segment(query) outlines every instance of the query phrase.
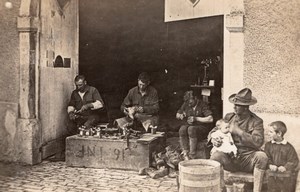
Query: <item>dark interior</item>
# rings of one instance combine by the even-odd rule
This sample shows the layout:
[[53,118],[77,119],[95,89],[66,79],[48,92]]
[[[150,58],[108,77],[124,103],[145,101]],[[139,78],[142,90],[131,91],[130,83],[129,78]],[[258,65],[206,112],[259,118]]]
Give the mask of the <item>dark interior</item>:
[[[139,73],[144,71],[149,73],[152,80],[152,84],[158,91],[160,99],[160,111],[161,121],[170,125],[175,121],[175,113],[182,103],[183,93],[192,88],[189,86],[203,80],[203,67],[200,62],[206,59],[211,59],[212,63],[208,69],[208,77],[215,80],[215,87],[209,101],[214,113],[215,119],[220,118],[222,114],[221,88],[223,86],[223,17],[220,16],[164,23],[164,1],[158,0],[82,0],[80,3],[80,22],[79,73],[86,75],[89,84],[97,87],[104,99],[107,107],[108,116],[108,120],[111,121],[115,118],[122,116],[119,107],[130,88],[137,85],[137,78]],[[221,62],[214,62],[218,55]]]

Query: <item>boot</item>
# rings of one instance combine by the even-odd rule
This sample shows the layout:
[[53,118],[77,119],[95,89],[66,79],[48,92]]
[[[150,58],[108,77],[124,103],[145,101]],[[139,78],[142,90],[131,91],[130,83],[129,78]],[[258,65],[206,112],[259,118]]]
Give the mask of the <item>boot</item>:
[[165,159],[165,163],[166,162],[168,166],[174,169],[178,166],[178,162],[179,163],[181,159],[180,158],[180,154],[178,150],[176,149],[172,149],[171,146],[167,146],[169,147],[166,147]]
[[189,152],[187,150],[183,150],[181,154],[182,160],[187,161],[185,160],[190,160],[191,159],[188,154]]
[[190,136],[189,141],[190,150],[189,155],[191,159],[195,159],[196,157],[197,147],[197,143],[198,139],[196,138],[191,138]]
[[164,167],[160,167],[158,170],[152,171],[148,171],[147,174],[153,179],[155,179],[166,176],[166,174],[167,176],[169,172],[168,168]]
[[151,167],[145,167],[140,169],[139,170],[138,175],[147,175],[148,173],[148,175],[156,171],[157,170]]
[[165,160],[164,162],[165,156],[166,155],[162,153],[162,152],[159,153],[154,156],[154,159],[156,163],[156,168],[158,169],[163,166],[165,166]]
[[182,151],[189,151],[189,142],[187,137],[179,137],[180,145]]
[[264,176],[265,172],[266,171],[258,168],[254,168],[254,174],[253,172],[254,180],[253,192],[261,192],[262,187],[263,183]]

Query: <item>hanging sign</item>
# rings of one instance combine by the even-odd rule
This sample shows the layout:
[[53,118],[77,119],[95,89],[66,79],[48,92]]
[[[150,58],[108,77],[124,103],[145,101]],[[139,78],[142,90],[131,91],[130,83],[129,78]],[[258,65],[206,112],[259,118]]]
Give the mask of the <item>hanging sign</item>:
[[191,2],[194,8],[200,1],[201,0],[199,0],[189,0],[190,4]]

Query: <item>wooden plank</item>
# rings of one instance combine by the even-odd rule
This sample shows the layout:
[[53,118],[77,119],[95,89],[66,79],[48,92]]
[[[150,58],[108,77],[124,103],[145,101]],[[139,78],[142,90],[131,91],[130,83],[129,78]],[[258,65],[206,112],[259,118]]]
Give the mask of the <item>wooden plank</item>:
[[42,147],[42,159],[45,159],[49,157],[58,153],[61,153],[65,148],[65,137],[62,137],[48,142],[44,145]]
[[142,135],[143,136],[136,141],[139,143],[149,143],[154,140],[158,138],[161,138],[165,136],[164,132],[157,132],[156,134],[146,133]]

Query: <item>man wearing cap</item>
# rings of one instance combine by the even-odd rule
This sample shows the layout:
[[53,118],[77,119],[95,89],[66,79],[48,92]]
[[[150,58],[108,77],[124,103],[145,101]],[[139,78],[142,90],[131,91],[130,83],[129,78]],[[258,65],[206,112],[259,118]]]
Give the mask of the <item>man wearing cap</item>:
[[213,120],[212,112],[207,104],[201,100],[200,101],[193,91],[187,91],[184,96],[184,102],[180,109],[176,112],[176,118],[180,120],[184,120],[186,123],[180,127],[179,132],[179,139],[183,157],[185,160],[194,159],[196,158],[198,140],[204,140],[207,136],[212,127],[211,124]]
[[150,85],[150,76],[144,72],[139,75],[138,80],[138,85],[130,89],[121,106],[121,110],[126,116],[122,118],[116,119],[116,123],[119,127],[123,129],[129,126],[131,126],[135,123],[141,123],[143,128],[141,131],[144,132],[148,132],[149,128],[157,127],[158,121],[158,116],[159,106],[158,95],[156,89]]
[[[224,119],[229,123],[230,130],[235,144],[238,149],[238,158],[231,157],[227,154],[219,151],[211,155],[210,159],[220,162],[224,169],[230,171],[234,171],[253,172],[255,180],[254,185],[253,191],[257,192],[261,191],[263,177],[265,172],[267,168],[268,157],[265,153],[261,151],[261,148],[264,143],[264,135],[263,120],[249,110],[249,106],[253,105],[257,102],[256,98],[252,96],[252,92],[249,88],[244,88],[236,94],[234,94],[229,97],[229,101],[234,104],[234,113],[229,113],[225,115]],[[217,147],[221,145],[221,139],[215,139],[211,138],[209,133],[208,139],[213,145]],[[210,133],[217,131],[214,128]]]

